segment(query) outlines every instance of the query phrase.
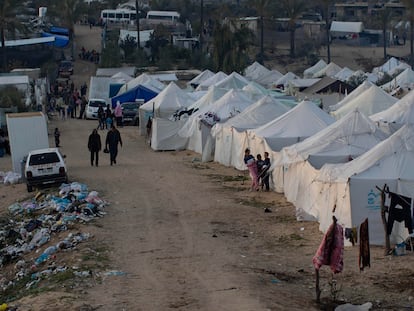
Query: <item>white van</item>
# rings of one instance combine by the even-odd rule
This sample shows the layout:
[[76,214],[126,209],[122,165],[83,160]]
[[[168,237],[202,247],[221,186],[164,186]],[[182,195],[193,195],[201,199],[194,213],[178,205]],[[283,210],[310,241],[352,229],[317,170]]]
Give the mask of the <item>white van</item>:
[[86,109],[86,119],[98,119],[98,110],[100,105],[102,105],[102,106],[105,111],[106,107],[106,101],[103,99],[91,98],[93,99],[89,99]]

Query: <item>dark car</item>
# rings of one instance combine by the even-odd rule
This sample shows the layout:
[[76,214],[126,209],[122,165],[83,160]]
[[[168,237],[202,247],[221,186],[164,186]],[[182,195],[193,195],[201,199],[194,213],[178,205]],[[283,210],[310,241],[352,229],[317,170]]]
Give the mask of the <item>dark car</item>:
[[73,74],[74,71],[72,62],[67,60],[64,60],[59,63],[58,72],[59,72],[59,76],[64,77],[68,77]]
[[123,123],[126,124],[139,125],[139,117],[138,110],[141,103],[135,102],[127,102],[121,104],[122,109]]

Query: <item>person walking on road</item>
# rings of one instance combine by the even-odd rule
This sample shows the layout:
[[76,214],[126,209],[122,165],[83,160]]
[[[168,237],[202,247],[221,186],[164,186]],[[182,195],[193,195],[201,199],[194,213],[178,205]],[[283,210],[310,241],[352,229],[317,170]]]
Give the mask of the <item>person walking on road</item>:
[[101,139],[99,134],[98,133],[97,129],[93,129],[92,133],[89,135],[88,144],[88,148],[90,152],[90,158],[91,166],[93,166],[95,160],[95,165],[98,166],[99,160],[99,152],[101,149]]
[[117,164],[116,159],[118,152],[118,143],[122,148],[122,141],[120,133],[116,128],[114,124],[112,124],[110,129],[107,134],[106,138],[106,142],[105,145],[108,150],[109,148],[110,160],[110,165]]

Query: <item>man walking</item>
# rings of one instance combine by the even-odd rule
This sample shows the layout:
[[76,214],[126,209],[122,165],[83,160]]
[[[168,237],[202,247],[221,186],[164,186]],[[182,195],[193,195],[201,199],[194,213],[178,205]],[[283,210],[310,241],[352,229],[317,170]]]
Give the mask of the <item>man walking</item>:
[[110,129],[107,134],[106,138],[106,142],[105,145],[108,150],[109,148],[110,158],[110,165],[117,164],[116,159],[118,152],[118,145],[119,143],[122,148],[122,141],[120,133],[116,128],[114,124],[112,124]]

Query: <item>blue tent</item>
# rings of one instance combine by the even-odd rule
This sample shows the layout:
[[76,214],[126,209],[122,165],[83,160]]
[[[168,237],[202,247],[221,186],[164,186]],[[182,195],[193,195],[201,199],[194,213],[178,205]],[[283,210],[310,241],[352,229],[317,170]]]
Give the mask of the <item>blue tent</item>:
[[50,26],[49,33],[65,36],[69,36],[69,29],[55,26],[52,26],[51,28]]
[[144,103],[150,100],[158,95],[158,93],[144,86],[140,85],[139,85],[119,95],[111,98],[112,107],[115,107],[118,100],[122,105],[122,103],[127,102],[135,102],[136,99],[144,99]]
[[50,33],[44,32],[42,32],[41,36],[44,37],[55,37],[55,41],[54,42],[50,42],[49,45],[52,45],[56,47],[62,47],[60,48],[66,47],[69,43],[69,37],[67,36],[58,35]]

